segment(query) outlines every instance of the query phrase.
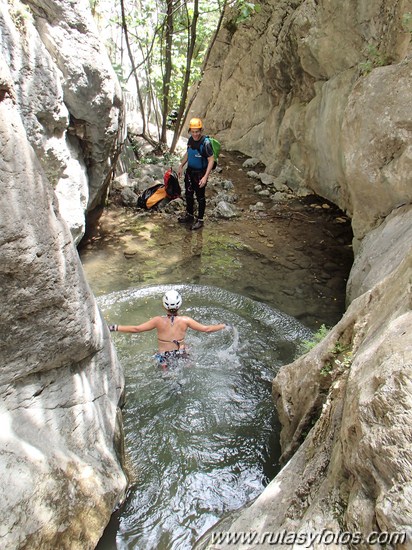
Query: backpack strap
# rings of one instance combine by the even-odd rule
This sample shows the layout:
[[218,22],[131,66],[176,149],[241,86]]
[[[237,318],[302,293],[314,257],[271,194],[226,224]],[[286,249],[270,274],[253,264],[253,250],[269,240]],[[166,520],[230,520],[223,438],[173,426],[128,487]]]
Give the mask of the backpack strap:
[[208,140],[208,136],[202,136],[199,147],[200,154],[206,158],[207,158],[204,153],[205,149],[205,142],[207,138]]
[[204,159],[208,160],[208,158],[209,158],[207,154],[205,154],[205,144],[206,140],[207,140],[211,147],[213,156],[214,156],[214,154],[211,140],[209,136],[205,135],[206,136],[202,136],[202,141],[199,149],[200,153]]

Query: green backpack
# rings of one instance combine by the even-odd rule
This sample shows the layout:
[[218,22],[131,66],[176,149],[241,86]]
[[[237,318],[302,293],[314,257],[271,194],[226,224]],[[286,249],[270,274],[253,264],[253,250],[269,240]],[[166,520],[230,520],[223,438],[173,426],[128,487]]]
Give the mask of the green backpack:
[[[213,170],[217,168],[218,163],[218,159],[220,152],[221,148],[221,144],[218,140],[214,138],[209,136],[205,136],[206,139],[208,139],[211,145],[213,151],[214,161]],[[203,154],[202,151],[201,154]]]

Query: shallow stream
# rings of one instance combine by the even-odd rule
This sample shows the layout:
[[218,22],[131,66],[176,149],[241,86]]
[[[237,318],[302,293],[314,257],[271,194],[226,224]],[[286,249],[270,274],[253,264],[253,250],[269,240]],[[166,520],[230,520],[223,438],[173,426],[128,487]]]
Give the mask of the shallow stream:
[[[188,284],[175,286],[183,296],[182,312],[206,324],[224,322],[233,325],[232,329],[210,334],[189,331],[186,341],[190,348],[190,358],[169,371],[159,370],[151,356],[156,350],[156,333],[150,332],[137,335],[114,333],[113,338],[126,377],[127,401],[123,412],[128,464],[132,478],[132,485],[124,506],[115,515],[97,549],[167,550],[172,549],[189,550],[200,536],[226,513],[240,507],[257,496],[277,471],[278,434],[271,392],[271,382],[278,368],[294,358],[297,344],[310,334],[309,330],[291,317],[249,298],[215,287]],[[137,324],[155,315],[162,314],[161,297],[170,286],[162,285],[115,292],[99,297],[99,304],[107,321],[123,324]]]

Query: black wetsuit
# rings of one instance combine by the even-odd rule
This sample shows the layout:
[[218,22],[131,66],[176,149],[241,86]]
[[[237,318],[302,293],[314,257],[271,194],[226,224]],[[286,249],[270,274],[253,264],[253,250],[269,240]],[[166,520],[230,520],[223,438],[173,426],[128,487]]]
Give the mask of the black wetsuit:
[[186,206],[187,214],[193,217],[194,213],[194,194],[198,203],[198,219],[203,220],[206,206],[206,186],[199,187],[199,183],[206,172],[208,164],[208,158],[213,155],[213,151],[209,141],[204,135],[197,141],[190,137],[188,141],[188,164],[185,175],[185,188]]

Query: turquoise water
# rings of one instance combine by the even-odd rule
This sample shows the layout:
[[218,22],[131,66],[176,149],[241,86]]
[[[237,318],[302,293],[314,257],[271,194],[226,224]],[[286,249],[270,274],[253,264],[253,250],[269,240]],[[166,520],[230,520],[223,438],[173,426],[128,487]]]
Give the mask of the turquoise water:
[[152,356],[156,350],[156,334],[152,332],[136,334],[113,333],[113,340],[126,377],[126,404],[124,410],[124,424],[128,465],[132,475],[132,485],[124,505],[115,515],[99,545],[99,549],[167,550],[172,549],[189,550],[201,535],[228,512],[237,509],[256,497],[278,470],[278,427],[271,394],[271,382],[280,366],[293,360],[299,342],[310,335],[309,330],[294,319],[259,302],[215,287],[187,284],[154,286],[111,293],[97,298],[107,323],[138,324],[156,315],[164,314],[160,299],[170,287],[179,290],[184,298],[181,314],[190,316],[204,324],[225,323],[232,325],[232,329],[210,334],[188,331],[186,342],[190,348],[190,358],[167,372],[157,367]]

